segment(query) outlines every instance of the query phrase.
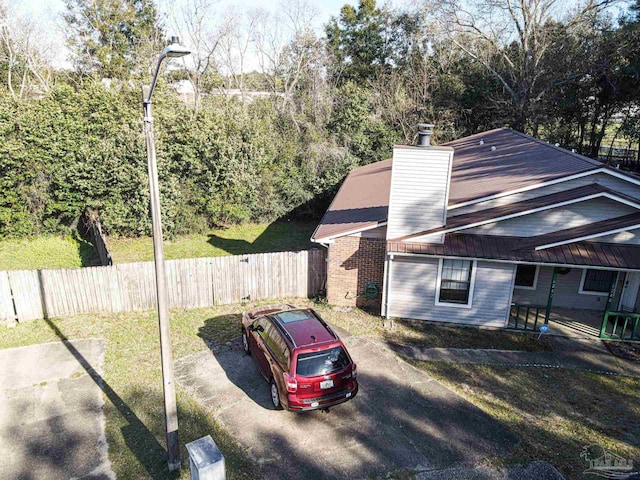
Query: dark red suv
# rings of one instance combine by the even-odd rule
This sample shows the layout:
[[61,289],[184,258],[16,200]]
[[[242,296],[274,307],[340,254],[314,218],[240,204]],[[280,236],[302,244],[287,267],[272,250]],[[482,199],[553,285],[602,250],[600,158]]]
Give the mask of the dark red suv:
[[303,411],[327,408],[354,398],[358,392],[357,369],[346,348],[335,333],[314,310],[298,308],[291,305],[273,305],[254,309],[244,313],[242,323],[242,339],[245,352],[254,356],[262,374],[270,383],[271,398],[275,409],[284,408],[297,411]]

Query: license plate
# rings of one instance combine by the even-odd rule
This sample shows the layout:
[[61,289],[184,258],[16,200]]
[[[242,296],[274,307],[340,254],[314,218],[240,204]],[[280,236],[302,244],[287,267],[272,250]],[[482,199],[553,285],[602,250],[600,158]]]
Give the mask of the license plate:
[[334,383],[333,380],[325,380],[320,383],[320,388],[323,389],[327,389],[333,387]]

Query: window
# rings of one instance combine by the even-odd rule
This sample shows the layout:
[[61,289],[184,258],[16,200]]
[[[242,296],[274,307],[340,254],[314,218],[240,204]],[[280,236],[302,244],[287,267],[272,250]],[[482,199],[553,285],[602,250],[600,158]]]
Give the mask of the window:
[[539,267],[535,265],[517,265],[515,284],[516,288],[536,290]]
[[260,335],[266,345],[273,354],[277,360],[283,367],[287,368],[289,363],[290,353],[285,341],[282,337],[280,333],[271,321],[264,318],[259,320],[259,324],[263,326],[264,330]]
[[608,295],[613,284],[617,277],[617,272],[613,271],[599,270],[592,270],[588,269],[583,271],[579,291],[580,294],[600,295]]
[[349,365],[350,361],[346,353],[342,347],[338,346],[327,350],[307,353],[300,353],[297,358],[296,374],[302,376],[309,377],[329,374],[344,369]]
[[473,293],[473,286],[475,274],[475,261],[447,259],[442,259],[439,266],[437,290],[436,295],[436,304],[442,304],[466,307],[470,307]]

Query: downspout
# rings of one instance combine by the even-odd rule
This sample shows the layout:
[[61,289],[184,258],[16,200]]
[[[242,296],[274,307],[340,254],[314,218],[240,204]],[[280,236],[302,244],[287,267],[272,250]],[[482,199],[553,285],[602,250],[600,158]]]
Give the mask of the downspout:
[[[382,313],[381,311],[382,315],[386,320],[390,320],[389,311],[389,306],[390,302],[389,298],[390,286],[391,264],[393,259],[393,252],[386,255],[384,266],[383,283]],[[394,324],[391,322],[391,328]]]

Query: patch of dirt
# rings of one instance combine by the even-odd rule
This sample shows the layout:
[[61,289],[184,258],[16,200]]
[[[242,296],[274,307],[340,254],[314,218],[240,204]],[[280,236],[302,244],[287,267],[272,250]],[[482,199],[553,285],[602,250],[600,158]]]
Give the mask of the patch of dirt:
[[638,363],[640,363],[640,343],[629,343],[619,342],[605,341],[604,343],[610,352],[614,355],[621,358]]

